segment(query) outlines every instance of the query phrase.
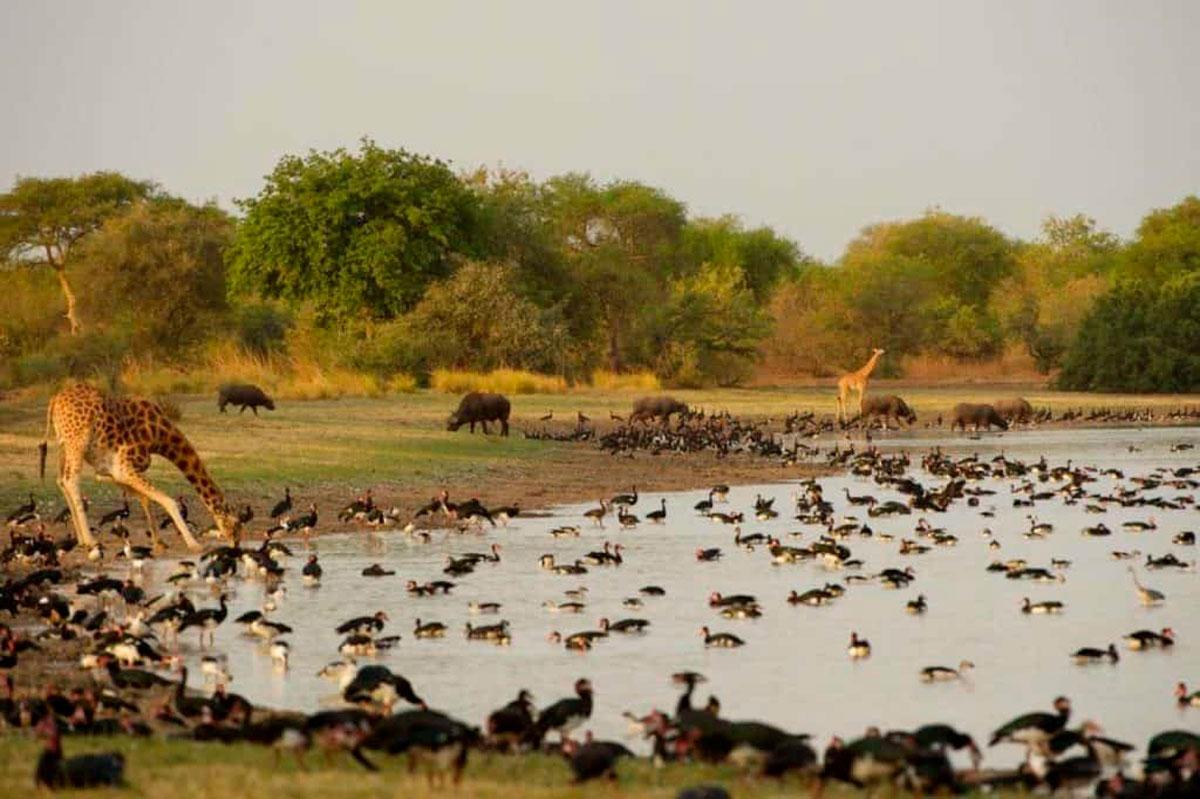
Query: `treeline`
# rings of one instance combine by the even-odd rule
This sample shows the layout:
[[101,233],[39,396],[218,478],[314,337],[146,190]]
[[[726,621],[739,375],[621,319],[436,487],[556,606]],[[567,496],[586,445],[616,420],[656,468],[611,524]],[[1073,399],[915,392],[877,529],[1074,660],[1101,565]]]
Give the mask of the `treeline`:
[[0,199],[0,287],[11,310],[0,316],[1,383],[15,385],[100,373],[113,379],[132,362],[190,369],[231,350],[277,363],[316,362],[389,381],[406,374],[422,381],[435,369],[528,369],[586,382],[594,371],[652,371],[670,386],[732,385],[747,381],[764,363],[773,376],[826,376],[859,364],[874,345],[889,350],[884,368],[895,373],[907,354],[985,362],[1018,347],[1065,387],[1096,390],[1195,390],[1200,385],[1200,199],[1149,213],[1131,242],[1123,242],[1085,217],[1048,218],[1036,241],[1011,240],[982,220],[932,210],[917,219],[867,226],[834,265],[821,264],[771,228],[746,228],[736,217],[690,218],[684,204],[658,189],[627,180],[602,183],[577,172],[538,182],[520,172],[482,170],[460,175],[438,160],[365,142],[357,149],[283,157],[256,196],[238,202],[239,216],[181,201],[154,184],[107,172],[72,178],[21,178]]

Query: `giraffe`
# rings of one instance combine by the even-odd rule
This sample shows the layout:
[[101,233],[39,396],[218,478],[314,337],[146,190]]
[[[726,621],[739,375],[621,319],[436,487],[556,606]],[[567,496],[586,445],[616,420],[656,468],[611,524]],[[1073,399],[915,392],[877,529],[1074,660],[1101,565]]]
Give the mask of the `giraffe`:
[[154,501],[168,513],[189,549],[195,552],[201,549],[182,518],[176,500],[154,487],[143,475],[155,454],[173,462],[192,485],[212,515],[221,533],[236,543],[241,528],[237,515],[227,504],[221,491],[209,475],[192,445],[155,403],[145,399],[114,397],[86,384],[78,384],[61,390],[49,401],[45,436],[39,446],[40,458],[39,471],[44,480],[48,440],[53,430],[60,448],[60,456],[57,483],[68,505],[80,544],[89,547],[95,544],[80,495],[79,482],[84,460],[92,465],[99,479],[112,481],[138,498],[156,543],[159,539],[149,502]]
[[863,403],[869,378],[880,357],[885,353],[885,349],[875,348],[870,358],[863,367],[840,377],[837,382],[838,393],[837,402],[837,412],[838,420],[842,422],[846,421],[846,408],[850,394],[854,392],[858,394],[859,415],[861,416],[863,411]]

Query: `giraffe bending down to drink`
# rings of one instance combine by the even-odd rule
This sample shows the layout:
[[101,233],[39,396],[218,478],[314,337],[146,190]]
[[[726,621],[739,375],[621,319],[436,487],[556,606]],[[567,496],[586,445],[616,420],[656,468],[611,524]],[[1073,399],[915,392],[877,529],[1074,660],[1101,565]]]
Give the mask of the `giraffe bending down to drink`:
[[838,393],[837,402],[837,414],[839,423],[846,421],[846,409],[851,393],[857,392],[859,416],[863,414],[863,406],[868,380],[880,357],[886,352],[882,349],[875,348],[870,358],[863,367],[856,371],[848,373],[840,377],[837,382]]
[[88,385],[78,384],[60,391],[49,402],[45,437],[39,446],[40,458],[39,471],[44,480],[48,441],[53,431],[60,447],[60,458],[57,482],[70,510],[79,543],[90,548],[95,544],[82,502],[79,483],[84,461],[92,465],[99,479],[111,480],[137,497],[146,515],[151,533],[157,544],[157,530],[150,507],[151,500],[158,503],[169,515],[189,549],[199,552],[200,548],[181,515],[176,500],[154,487],[143,475],[155,454],[173,462],[192,485],[213,517],[222,535],[236,543],[240,532],[240,522],[187,439],[155,403],[145,399],[114,397]]

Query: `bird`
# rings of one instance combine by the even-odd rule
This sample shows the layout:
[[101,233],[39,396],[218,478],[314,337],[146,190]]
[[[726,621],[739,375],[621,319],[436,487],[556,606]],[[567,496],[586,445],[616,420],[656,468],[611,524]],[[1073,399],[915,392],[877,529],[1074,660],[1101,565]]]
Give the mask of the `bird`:
[[212,644],[215,631],[225,620],[228,613],[227,602],[228,596],[222,592],[219,596],[219,606],[215,608],[203,608],[190,613],[183,617],[179,625],[178,632],[182,633],[186,628],[194,626],[199,628],[201,648],[203,648],[204,634],[208,632],[210,645]]
[[925,682],[950,681],[957,680],[965,678],[965,672],[974,668],[974,664],[970,660],[962,660],[957,669],[941,666],[931,666],[923,668],[920,673],[920,679]]
[[386,622],[390,620],[388,615],[385,611],[381,610],[371,615],[355,617],[338,625],[334,630],[339,634],[353,634],[374,635],[382,630]]
[[1166,598],[1165,594],[1154,589],[1143,586],[1140,582],[1134,569],[1129,566],[1129,572],[1133,578],[1138,595],[1142,604],[1148,606],[1156,605],[1162,603]]
[[417,638],[439,638],[444,637],[446,630],[446,625],[438,622],[429,622],[423,624],[420,618],[416,618],[414,628],[414,636]]
[[278,640],[273,641],[269,649],[269,653],[276,669],[282,671],[288,671],[290,651],[290,645],[285,641]]
[[1123,637],[1129,649],[1136,650],[1158,647],[1166,648],[1174,645],[1175,634],[1172,628],[1163,628],[1159,633],[1151,630],[1138,630]]
[[285,487],[285,497],[274,505],[270,513],[270,518],[275,519],[287,513],[292,509],[293,505],[292,497],[290,493],[290,487]]
[[10,513],[6,518],[6,523],[13,524],[24,518],[28,517],[36,512],[37,502],[32,493],[30,493],[28,502],[19,506]]
[[603,527],[603,518],[609,513],[609,506],[606,500],[601,499],[599,507],[591,509],[585,512],[584,516],[593,520],[596,525]]
[[515,699],[489,714],[484,725],[488,743],[495,748],[512,752],[516,750],[520,743],[529,736],[534,726],[533,695],[526,689],[521,689]]
[[1196,707],[1200,707],[1200,691],[1188,692],[1187,685],[1183,682],[1177,682],[1174,693],[1178,704],[1182,707],[1187,706]]
[[1064,728],[1070,716],[1071,706],[1070,700],[1065,697],[1059,696],[1052,702],[1056,713],[1033,712],[1022,715],[1001,726],[994,731],[989,742],[989,747],[1007,741],[1021,743],[1030,748],[1044,747],[1051,737]]
[[1083,665],[1091,663],[1097,663],[1106,658],[1109,658],[1110,663],[1115,664],[1119,661],[1119,656],[1115,645],[1110,643],[1106,649],[1102,649],[1093,647],[1084,647],[1077,650],[1071,654],[1072,659],[1078,664]]
[[646,519],[653,523],[662,523],[665,519],[667,515],[666,504],[666,499],[662,497],[661,502],[660,509],[647,512],[646,515]]
[[624,493],[613,496],[610,501],[610,505],[619,507],[623,506],[627,508],[636,505],[639,498],[636,485],[633,485],[630,493]]
[[368,702],[372,702],[382,706],[388,713],[398,699],[403,699],[411,704],[425,708],[425,702],[415,694],[410,682],[402,676],[395,674],[385,666],[377,665],[361,666],[352,679],[344,688],[342,694],[345,701],[357,704]]
[[1057,614],[1062,612],[1064,607],[1063,603],[1058,601],[1045,601],[1036,603],[1032,603],[1028,597],[1024,597],[1022,601],[1021,612],[1025,614]]
[[592,716],[594,697],[593,687],[589,679],[581,678],[576,681],[574,687],[576,696],[562,699],[543,709],[538,715],[534,725],[533,736],[534,740],[539,743],[550,731],[558,731],[562,742],[569,740],[569,733],[588,720]]
[[704,641],[705,647],[730,648],[736,648],[744,645],[745,641],[737,636],[729,633],[720,632],[713,634],[707,626],[700,627],[700,634]]
[[923,594],[919,594],[915,600],[911,600],[906,603],[906,612],[915,615],[920,615],[925,613],[927,609],[927,605],[925,597]]
[[53,714],[47,714],[37,727],[37,733],[44,741],[44,747],[36,763],[34,774],[35,786],[51,789],[62,788],[88,788],[100,786],[118,786],[124,783],[125,756],[116,752],[94,753],[64,758],[58,722]]
[[622,757],[634,757],[634,753],[622,744],[616,742],[590,740],[580,745],[572,741],[564,742],[562,750],[574,775],[573,784],[580,784],[602,776],[615,781],[617,777],[615,767],[618,760]]
[[315,553],[308,557],[307,563],[302,567],[302,578],[305,584],[310,585],[318,585],[324,571],[318,561],[318,557]]
[[857,632],[852,632],[850,642],[847,651],[851,659],[862,659],[870,656],[871,652],[871,646],[868,640],[858,638]]

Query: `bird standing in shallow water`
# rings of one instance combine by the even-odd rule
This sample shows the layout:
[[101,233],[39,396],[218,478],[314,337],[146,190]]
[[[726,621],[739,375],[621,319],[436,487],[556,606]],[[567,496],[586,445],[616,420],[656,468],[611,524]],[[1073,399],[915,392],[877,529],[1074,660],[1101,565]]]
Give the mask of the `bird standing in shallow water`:
[[1148,606],[1156,605],[1161,603],[1166,599],[1165,594],[1154,589],[1142,585],[1134,569],[1130,566],[1129,571],[1133,578],[1138,595],[1142,604]]

